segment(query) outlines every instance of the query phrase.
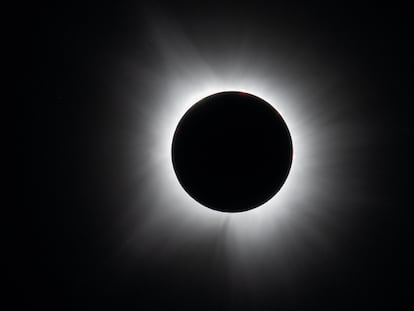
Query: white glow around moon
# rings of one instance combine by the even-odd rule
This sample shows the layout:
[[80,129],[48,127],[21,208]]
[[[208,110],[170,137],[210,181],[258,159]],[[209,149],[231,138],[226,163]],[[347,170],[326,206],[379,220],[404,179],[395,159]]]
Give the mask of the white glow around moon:
[[[136,199],[131,204],[131,212],[127,217],[137,217],[136,227],[130,234],[130,245],[142,254],[156,250],[159,256],[169,258],[181,249],[200,247],[215,234],[220,236],[213,257],[227,258],[234,262],[231,268],[253,274],[261,266],[272,265],[280,273],[279,278],[290,278],[295,273],[287,267],[299,266],[315,253],[330,253],[335,251],[334,241],[329,234],[332,224],[347,226],[350,211],[359,206],[350,196],[343,200],[345,192],[355,191],[359,181],[352,179],[352,167],[344,168],[351,159],[348,151],[356,151],[361,142],[354,138],[359,128],[351,123],[344,115],[352,106],[348,101],[341,77],[328,70],[313,73],[319,60],[312,60],[295,50],[291,54],[272,49],[267,51],[264,42],[253,42],[251,49],[231,51],[228,47],[222,47],[225,55],[232,54],[231,60],[218,58],[212,51],[199,50],[179,31],[173,27],[154,26],[154,53],[159,53],[159,62],[135,69],[133,60],[126,61],[124,65],[132,74],[131,85],[135,87],[125,98],[124,102],[130,111],[130,128],[125,149],[129,165],[130,178],[136,185]],[[276,195],[262,206],[242,213],[224,213],[212,210],[198,203],[187,194],[176,179],[171,160],[171,145],[174,132],[180,119],[191,106],[206,96],[223,91],[243,91],[262,98],[276,109],[286,122],[292,137],[294,155],[291,170],[285,183]],[[306,61],[313,66],[305,66]]]

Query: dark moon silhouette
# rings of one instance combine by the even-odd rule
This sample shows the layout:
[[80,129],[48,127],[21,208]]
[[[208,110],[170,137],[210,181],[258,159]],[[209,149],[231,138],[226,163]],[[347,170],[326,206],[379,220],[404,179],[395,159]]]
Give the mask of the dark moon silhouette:
[[250,210],[263,204],[275,195],[283,185],[287,177],[291,166],[293,149],[290,133],[284,121],[278,112],[269,104],[263,100],[253,95],[240,92],[222,92],[207,97],[198,102],[187,111],[180,121],[175,132],[172,145],[172,160],[175,172],[180,183],[187,193],[198,202],[212,209],[224,212],[240,212]]

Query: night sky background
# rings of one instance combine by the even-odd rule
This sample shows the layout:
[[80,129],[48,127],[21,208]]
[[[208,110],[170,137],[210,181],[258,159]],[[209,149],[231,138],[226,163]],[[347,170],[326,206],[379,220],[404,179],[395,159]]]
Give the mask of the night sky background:
[[[30,151],[25,162],[30,166],[25,175],[24,203],[29,210],[28,226],[12,239],[16,268],[7,271],[14,307],[21,304],[57,310],[124,310],[210,309],[214,310],[369,309],[384,306],[392,310],[408,310],[413,298],[410,252],[413,246],[408,213],[411,206],[406,196],[411,182],[412,122],[409,117],[411,78],[407,72],[410,40],[407,8],[398,5],[380,6],[377,2],[353,5],[331,2],[331,4],[283,5],[254,2],[110,1],[61,1],[54,5],[33,8],[32,21],[26,27],[33,33],[29,41],[31,54],[31,88],[24,127],[30,142]],[[125,124],[131,124],[129,110],[118,100],[122,85],[132,81],[119,74],[119,60],[132,58],[135,68],[157,68],[163,61],[154,47],[154,35],[151,24],[177,25],[196,48],[224,61],[231,60],[231,48],[237,49],[246,42],[250,51],[257,49],[271,58],[274,48],[288,56],[293,49],[301,48],[302,61],[310,63],[313,71],[307,74],[318,76],[319,71],[345,75],[353,93],[348,98],[358,98],[349,117],[366,127],[356,135],[364,141],[362,158],[352,155],[351,169],[361,172],[357,178],[363,187],[343,189],[342,196],[334,199],[345,206],[357,195],[363,211],[356,214],[344,232],[331,225],[339,250],[332,257],[315,254],[311,261],[304,262],[301,273],[283,286],[268,263],[256,279],[264,278],[258,287],[228,277],[228,264],[218,260],[212,265],[209,255],[220,238],[220,232],[166,258],[154,247],[145,248],[147,241],[135,239],[133,243],[142,245],[140,255],[135,256],[128,241],[131,227],[140,225],[140,208],[151,207],[151,201],[139,200],[135,221],[120,225],[138,188],[145,188],[145,182],[129,183],[128,166],[121,160],[120,145],[124,138]],[[153,88],[137,100],[144,109],[151,111],[148,93],[161,94],[165,86],[159,82],[157,89]],[[152,84],[153,73],[149,71],[135,82],[141,90]],[[145,131],[137,139],[143,139]]]

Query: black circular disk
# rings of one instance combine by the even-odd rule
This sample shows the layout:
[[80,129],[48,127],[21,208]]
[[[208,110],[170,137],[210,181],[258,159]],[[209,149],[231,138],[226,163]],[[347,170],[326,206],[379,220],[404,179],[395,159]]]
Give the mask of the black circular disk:
[[187,193],[198,202],[212,209],[225,212],[242,212],[256,207],[266,202],[278,192],[287,178],[292,163],[292,143],[289,131],[284,121],[277,111],[269,104],[263,100],[253,95],[240,92],[222,92],[207,97],[198,102],[187,111],[180,121],[174,135],[172,147],[172,160],[175,172],[180,183]]

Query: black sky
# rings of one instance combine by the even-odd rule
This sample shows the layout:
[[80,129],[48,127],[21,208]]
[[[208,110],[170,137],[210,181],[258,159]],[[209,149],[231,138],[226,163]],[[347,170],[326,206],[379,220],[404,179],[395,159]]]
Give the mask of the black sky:
[[[373,4],[283,5],[254,2],[216,3],[208,1],[198,3],[170,2],[62,2],[54,5],[36,8],[31,45],[32,74],[27,131],[30,138],[29,170],[24,200],[34,216],[27,221],[40,233],[40,242],[26,242],[26,231],[13,241],[18,268],[9,273],[10,287],[14,290],[13,303],[72,310],[119,309],[157,310],[174,309],[248,309],[253,310],[326,308],[330,310],[375,308],[384,305],[393,310],[410,309],[403,304],[412,303],[412,286],[408,255],[412,245],[407,218],[410,205],[405,195],[411,182],[407,178],[412,171],[409,155],[412,143],[412,125],[408,117],[410,77],[407,73],[409,36],[406,9],[395,4],[389,7]],[[368,157],[356,163],[372,183],[366,188],[367,196],[377,196],[355,222],[355,232],[349,232],[345,241],[346,249],[334,263],[319,261],[316,256],[303,279],[287,290],[275,286],[271,279],[262,287],[246,296],[240,284],[230,286],[226,278],[226,266],[217,265],[213,273],[203,272],[202,268],[210,246],[188,250],[161,264],[157,260],[157,250],[150,251],[146,260],[136,261],[118,250],[127,233],[115,229],[117,216],[123,212],[131,197],[117,152],[105,152],[106,141],[122,139],[122,125],[128,117],[111,92],[111,83],[118,78],[110,75],[117,60],[134,53],[137,67],[160,62],[159,56],[153,49],[153,38],[148,25],[165,20],[172,21],[194,40],[192,44],[199,49],[237,45],[243,35],[265,38],[271,48],[282,42],[296,46],[313,47],[317,63],[336,64],[332,69],[345,68],[357,92],[351,96],[362,98],[354,116],[356,124],[363,120],[375,137],[381,137],[374,144],[366,143]]]

